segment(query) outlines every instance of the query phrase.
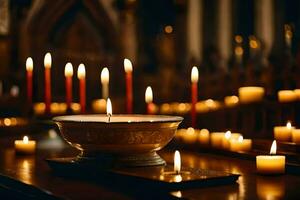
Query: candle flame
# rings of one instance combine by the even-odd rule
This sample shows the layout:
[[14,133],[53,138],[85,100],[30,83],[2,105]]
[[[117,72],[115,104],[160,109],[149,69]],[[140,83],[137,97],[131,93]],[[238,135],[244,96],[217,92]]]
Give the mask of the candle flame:
[[292,127],[291,123],[292,122],[288,121],[286,127],[289,129],[293,128]]
[[32,71],[33,69],[33,61],[31,57],[28,57],[26,60],[26,70],[28,71]]
[[131,72],[132,72],[133,69],[131,61],[129,59],[125,58],[124,61],[124,69],[126,73]]
[[239,136],[238,141],[239,142],[243,142],[243,136]]
[[29,141],[29,140],[28,136],[24,136],[23,139],[23,143],[27,144]]
[[51,68],[52,62],[52,58],[50,53],[49,52],[45,54],[44,61],[44,67],[47,68]]
[[65,72],[64,70],[65,77],[69,77],[73,76],[73,67],[71,63],[69,61],[65,66]]
[[231,131],[227,131],[225,134],[225,137],[227,140],[230,139],[231,135]]
[[149,85],[146,89],[145,94],[145,102],[148,103],[152,103],[153,99],[153,94],[152,89]]
[[271,147],[270,152],[270,154],[274,154],[275,156],[277,149],[277,145],[276,140],[274,140]]
[[191,73],[191,82],[193,83],[197,83],[198,81],[198,76],[199,76],[198,72],[198,68],[195,66],[193,66]]
[[78,68],[77,73],[77,75],[78,79],[85,78],[86,74],[85,68],[84,64],[81,63]]
[[107,98],[106,108],[107,112],[108,117],[109,116],[112,116],[112,104],[110,98]]
[[176,149],[174,156],[174,172],[177,174],[179,174],[181,169],[181,159],[180,152],[177,150]]
[[101,83],[104,84],[108,84],[109,82],[109,71],[107,67],[106,67],[102,69],[101,74]]

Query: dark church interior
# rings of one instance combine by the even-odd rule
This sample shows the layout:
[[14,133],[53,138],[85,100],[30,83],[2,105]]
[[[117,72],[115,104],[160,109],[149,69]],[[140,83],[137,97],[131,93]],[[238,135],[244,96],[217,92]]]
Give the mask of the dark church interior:
[[248,199],[298,199],[298,187],[300,183],[300,1],[296,0],[64,0],[0,0],[0,146],[0,199],[213,199],[243,200]]

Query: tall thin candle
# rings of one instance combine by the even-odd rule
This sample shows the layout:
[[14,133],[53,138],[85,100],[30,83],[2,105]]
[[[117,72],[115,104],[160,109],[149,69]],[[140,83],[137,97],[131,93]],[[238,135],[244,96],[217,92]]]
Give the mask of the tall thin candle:
[[129,59],[125,58],[124,61],[124,65],[126,84],[126,105],[127,113],[130,114],[132,113],[133,107],[132,109],[133,100],[132,83],[132,71],[133,69],[131,61]]
[[101,73],[101,77],[102,91],[102,97],[103,99],[107,99],[109,95],[109,71],[107,67],[106,67],[102,69]]
[[153,105],[152,101],[153,103],[153,94],[152,89],[149,85],[146,89],[145,94],[145,101],[147,105],[147,114],[152,114],[152,109],[153,111],[152,107]]
[[26,61],[26,65],[27,81],[27,101],[30,107],[32,104],[32,78],[33,72],[32,74],[33,70],[33,61],[31,57],[28,57]]
[[65,65],[65,72],[64,70],[65,75],[65,79],[66,95],[66,100],[67,108],[69,109],[71,108],[72,98],[72,83],[73,71],[73,67],[71,63],[70,62]]
[[195,65],[192,69],[191,74],[191,117],[192,127],[195,127],[196,123],[196,106],[198,95],[198,69]]
[[77,76],[79,80],[79,89],[80,99],[81,113],[85,113],[86,109],[86,73],[84,64],[80,64],[78,68],[77,75]]
[[50,113],[51,99],[51,69],[52,61],[51,54],[47,52],[44,58],[45,76],[45,111],[46,113]]

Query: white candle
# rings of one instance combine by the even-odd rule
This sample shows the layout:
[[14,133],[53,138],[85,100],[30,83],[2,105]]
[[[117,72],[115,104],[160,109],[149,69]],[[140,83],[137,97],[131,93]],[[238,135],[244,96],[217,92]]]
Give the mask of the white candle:
[[209,131],[206,129],[200,129],[202,130],[196,132],[198,132],[198,142],[203,145],[208,145],[209,143],[209,136],[210,138]]
[[33,154],[35,151],[36,146],[36,142],[32,140],[28,140],[30,139],[26,136],[25,137],[24,135],[23,140],[16,140],[15,143],[15,149],[17,153],[24,154]]
[[278,98],[279,102],[284,103],[293,102],[297,100],[297,94],[292,90],[280,90],[282,91],[278,91]]
[[184,142],[190,144],[195,143],[197,140],[197,134],[194,128],[190,127],[189,127],[184,134],[183,137]]
[[299,144],[300,144],[300,129],[293,129],[292,132],[292,142]]
[[244,152],[249,151],[251,150],[252,142],[252,140],[250,139],[244,139],[243,136],[239,136],[239,138],[237,139],[231,139],[230,142],[230,150],[235,152],[244,151]]
[[285,172],[285,156],[275,155],[276,153],[276,140],[274,140],[271,147],[270,154],[271,155],[262,155],[256,156],[256,160],[257,172],[263,174],[281,174]]
[[274,129],[274,139],[280,141],[290,141],[291,139],[292,133],[292,129],[293,131],[294,127],[293,128],[291,124],[289,121],[286,126],[275,126]]
[[222,148],[222,144],[223,138],[225,134],[224,132],[214,132],[210,134],[211,147],[212,146],[214,148],[218,148],[218,149]]
[[265,91],[263,87],[240,87],[238,91],[239,95],[239,99],[241,103],[249,103],[262,101],[265,93]]
[[231,133],[231,131],[227,131],[224,135],[223,139],[222,140],[222,147],[225,149],[229,150],[230,148],[230,140],[233,139],[237,139],[242,135],[239,133]]

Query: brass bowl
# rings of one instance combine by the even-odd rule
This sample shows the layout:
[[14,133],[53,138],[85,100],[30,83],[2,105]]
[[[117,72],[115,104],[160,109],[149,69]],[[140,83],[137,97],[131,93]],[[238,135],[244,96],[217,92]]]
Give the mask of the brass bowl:
[[114,165],[131,166],[145,166],[162,165],[166,162],[155,152],[165,147],[174,136],[178,126],[183,119],[183,117],[156,115],[113,115],[110,119],[105,115],[70,115],[68,116],[61,116],[53,118],[53,119],[58,126],[62,136],[69,144],[81,151],[79,156],[79,160],[101,160],[104,164],[103,160],[108,161]]

